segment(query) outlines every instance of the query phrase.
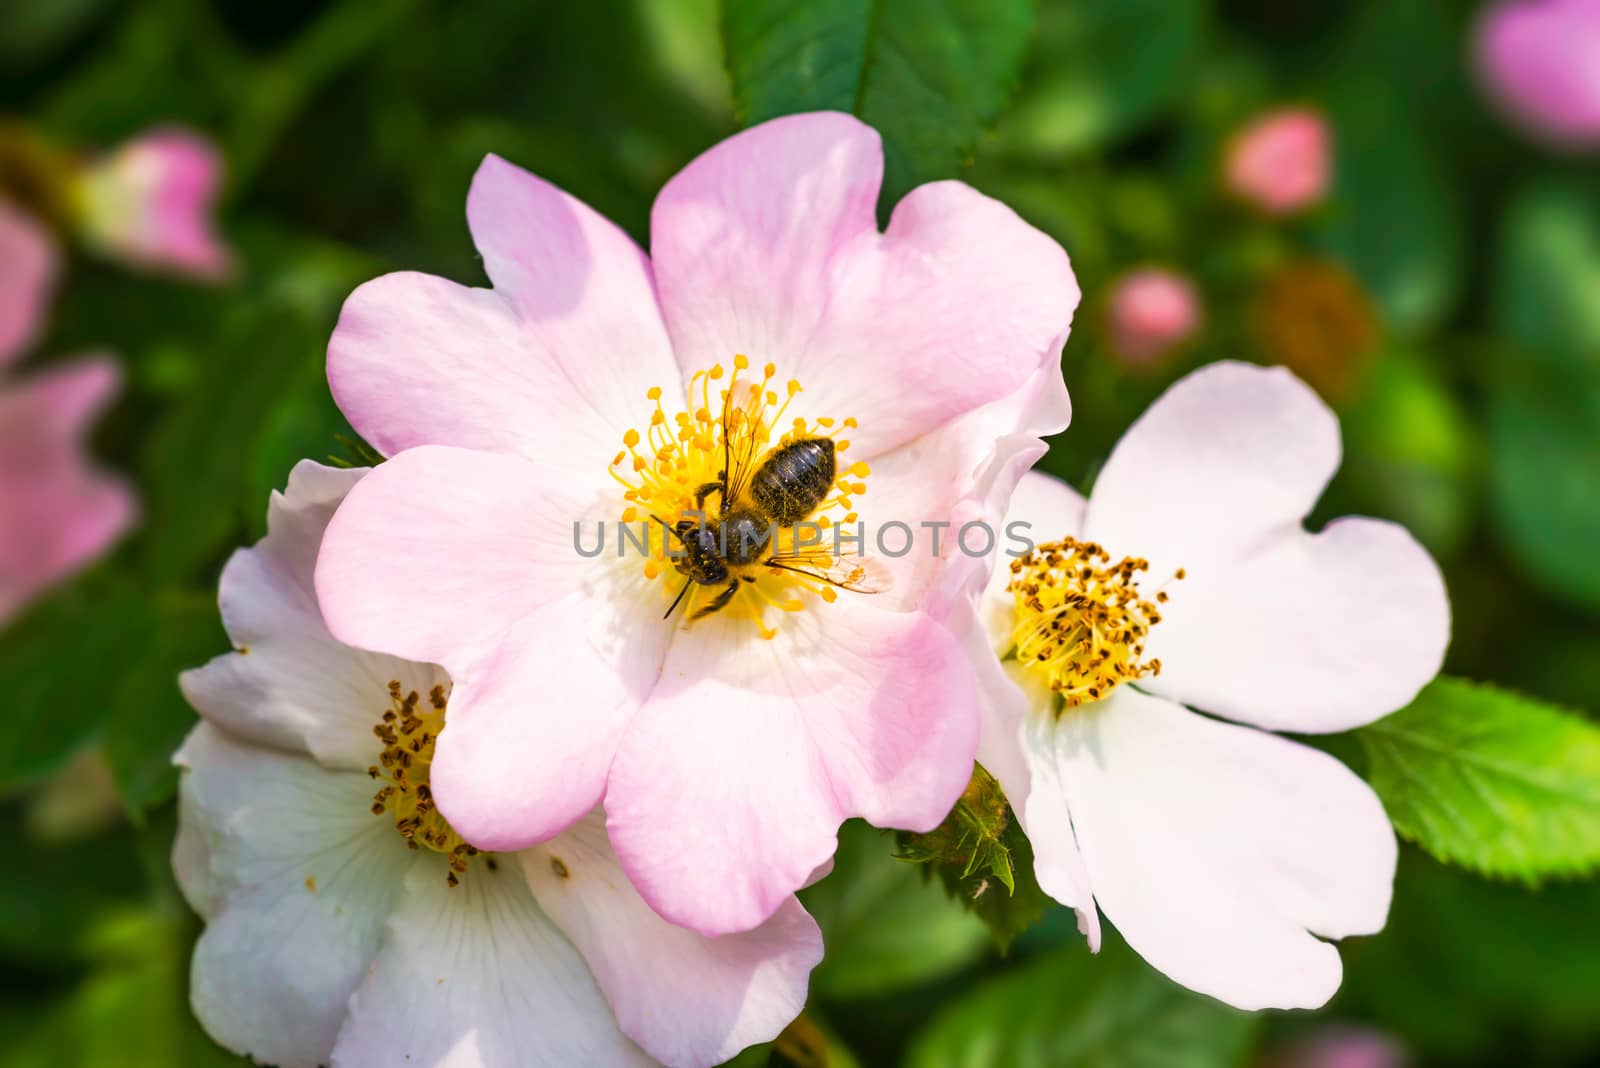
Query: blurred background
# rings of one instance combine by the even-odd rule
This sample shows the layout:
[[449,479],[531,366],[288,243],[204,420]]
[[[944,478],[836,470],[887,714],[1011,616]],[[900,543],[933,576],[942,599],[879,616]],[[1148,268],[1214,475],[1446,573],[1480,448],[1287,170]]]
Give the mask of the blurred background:
[[[559,183],[645,241],[653,193],[680,165],[745,122],[815,106],[853,107],[884,132],[890,163],[884,206],[919,180],[956,176],[1005,201],[1068,248],[1086,296],[1063,360],[1076,415],[1044,466],[1085,488],[1121,431],[1166,384],[1223,356],[1291,366],[1342,414],[1346,460],[1318,514],[1370,513],[1403,521],[1442,562],[1455,606],[1450,673],[1493,682],[1589,716],[1600,706],[1600,2],[1572,0],[1497,8],[1442,0],[1069,0],[877,4],[872,83],[826,62],[830,31],[869,3],[787,4],[817,26],[774,57],[756,5],[710,0],[477,0],[5,0],[0,18],[0,843],[0,1068],[236,1064],[191,1022],[184,984],[196,925],[168,875],[176,783],[169,756],[195,719],[175,689],[174,673],[226,649],[214,588],[229,551],[262,535],[266,499],[297,459],[358,455],[322,379],[323,351],[342,300],[359,281],[402,267],[484,284],[463,220],[468,177],[489,150]],[[1115,941],[1091,961],[1062,909],[1045,910],[1007,951],[875,830],[847,827],[836,876],[809,892],[829,945],[805,1020],[835,1066],[1253,1065],[1376,1068],[1404,1065],[1600,1065],[1600,884],[1569,878],[1539,884],[1473,876],[1405,848],[1388,930],[1344,945],[1347,982],[1326,1011],[1245,1016],[1171,986]],[[800,1044],[747,1052],[740,1065],[787,1064]],[[1362,769],[1364,747],[1336,737],[1327,744]]]

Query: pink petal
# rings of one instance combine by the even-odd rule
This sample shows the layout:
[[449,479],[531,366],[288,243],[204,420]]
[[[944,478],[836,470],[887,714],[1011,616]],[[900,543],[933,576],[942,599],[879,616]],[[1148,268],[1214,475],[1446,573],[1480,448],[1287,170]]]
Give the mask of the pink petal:
[[26,216],[0,201],[0,368],[15,359],[33,340],[43,323],[59,267],[57,250],[49,233]]
[[481,857],[454,888],[446,886],[442,858],[428,858],[407,876],[380,951],[349,1003],[349,1016],[332,1051],[331,1068],[494,1068],[529,1065],[614,1066],[618,1068],[648,1068],[653,1062],[624,1037],[580,955],[540,910],[512,858],[502,858],[492,866]]
[[1539,3],[1503,2],[1485,7],[1473,33],[1478,72],[1496,101],[1523,129],[1553,145],[1579,149],[1600,144],[1600,49],[1600,9],[1590,0],[1545,0]]
[[1337,418],[1311,390],[1286,370],[1222,361],[1202,368],[1174,384],[1125,433],[1096,480],[1085,519],[1083,537],[1102,544],[1113,557],[1146,557],[1153,580],[1167,578],[1180,567],[1197,576],[1247,555],[1266,538],[1301,523],[1340,462]]
[[[1375,795],[1356,775],[1324,753],[1275,736],[1203,717],[1123,685],[1104,700],[1068,712],[1034,739],[1034,769],[1053,762],[1066,808],[1054,818],[1072,822],[1099,904],[1129,943],[1154,966],[1184,985],[1244,1009],[1318,1007],[1334,993],[1342,975],[1338,951],[1320,939],[1372,933],[1383,927],[1389,905],[1397,851],[1393,832]],[[1030,805],[1030,831],[1043,822]]]
[[822,957],[821,934],[815,922],[791,896],[768,922],[749,932],[710,938],[668,923],[651,910],[630,884],[607,840],[603,814],[599,810],[549,842],[519,855],[538,903],[583,954],[617,1016],[621,1029],[653,1056],[674,1068],[700,1068],[728,1061],[743,1048],[775,1037],[804,1008],[809,973]]
[[624,431],[649,416],[646,392],[653,384],[675,391],[679,377],[658,311],[648,261],[624,233],[577,200],[493,155],[477,172],[468,200],[468,221],[496,289],[472,289],[424,274],[398,273],[365,284],[348,299],[329,347],[328,374],[336,400],[357,431],[387,455],[424,443],[512,452],[582,475],[601,486]]
[[91,358],[52,368],[0,392],[0,623],[6,620],[36,596],[105,553],[132,524],[138,509],[131,493],[121,481],[98,473],[89,466],[82,442],[88,424],[114,393],[121,379],[115,362],[105,358]]
[[914,190],[897,206],[886,233],[878,232],[875,210],[883,166],[878,134],[846,114],[817,113],[778,118],[729,138],[693,161],[661,190],[652,215],[652,249],[664,312],[680,365],[688,372],[744,353],[758,366],[770,361],[805,385],[808,411],[859,418],[855,456],[869,459],[915,438],[959,414],[1013,392],[1043,365],[1056,361],[1080,294],[1063,250],[1004,206],[957,182],[939,182]]
[[291,473],[285,494],[274,493],[268,509],[268,535],[253,547],[236,551],[223,572],[219,599],[226,631],[237,649],[179,677],[182,690],[196,710],[237,737],[282,749],[312,753],[326,767],[365,771],[381,748],[371,730],[391,704],[387,689],[390,680],[423,694],[446,679],[432,667],[358,650],[339,643],[327,631],[315,598],[313,572],[324,531],[336,508],[366,470],[342,470],[303,460]]
[[[868,539],[882,531],[891,550],[901,546],[901,534],[883,530],[890,521],[909,524],[916,539],[913,551],[894,559],[869,540],[865,550],[893,573],[893,584],[875,604],[927,611],[939,619],[948,612],[953,597],[980,586],[1010,542],[1005,536],[1004,511],[1020,478],[1047,449],[1040,438],[1064,430],[1072,409],[1058,366],[1044,366],[1014,393],[963,415],[873,461],[867,492],[856,501]],[[926,524],[946,523],[935,531]],[[936,533],[939,552],[933,552]]]
[[1307,732],[1336,731],[1362,726],[1403,706],[1440,670],[1450,634],[1450,610],[1442,576],[1428,553],[1401,526],[1376,520],[1347,517],[1312,535],[1296,529],[1264,544],[1248,558],[1174,586],[1161,623],[1151,630],[1147,655],[1162,659],[1163,673],[1140,684],[1147,689],[1221,715],[1273,729]]
[[521,849],[562,829],[597,804],[621,727],[654,685],[671,629],[660,621],[660,600],[629,560],[612,567],[577,556],[571,527],[595,502],[578,500],[544,470],[519,457],[436,446],[408,450],[377,468],[354,488],[328,528],[316,573],[316,588],[330,633],[347,644],[446,667],[456,684],[432,769],[432,785],[441,810],[463,837],[488,850]]
[[388,819],[375,819],[369,811],[373,789],[365,773],[329,773],[307,758],[240,743],[205,723],[193,730],[176,759],[183,770],[180,841],[187,846],[173,855],[180,884],[210,921],[195,950],[191,991],[194,1010],[209,1034],[230,1050],[285,1068],[311,1068],[326,1063],[350,998],[379,948],[380,935],[414,857]]
[[167,128],[143,134],[85,169],[79,183],[86,240],[108,255],[139,266],[170,270],[207,280],[220,280],[232,270],[231,253],[216,233],[213,215],[223,176],[223,161],[210,141],[185,129]]
[[835,850],[837,826],[847,817],[860,816],[880,826],[926,831],[942,821],[969,778],[977,739],[971,676],[954,635],[926,617],[878,610],[847,595],[834,604],[786,617],[776,639],[763,643],[744,620],[706,619],[675,639],[658,686],[625,735],[612,770],[606,804],[612,841],[633,882],[655,910],[671,921],[709,935],[746,930],[766,922]]

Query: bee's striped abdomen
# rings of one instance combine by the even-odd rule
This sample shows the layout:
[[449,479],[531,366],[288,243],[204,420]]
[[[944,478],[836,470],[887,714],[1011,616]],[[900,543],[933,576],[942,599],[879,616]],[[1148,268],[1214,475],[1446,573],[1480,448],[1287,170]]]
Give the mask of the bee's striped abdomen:
[[750,497],[762,511],[779,525],[788,526],[806,519],[824,500],[832,488],[836,473],[834,442],[828,438],[808,438],[791,442],[774,451],[754,474],[749,487]]

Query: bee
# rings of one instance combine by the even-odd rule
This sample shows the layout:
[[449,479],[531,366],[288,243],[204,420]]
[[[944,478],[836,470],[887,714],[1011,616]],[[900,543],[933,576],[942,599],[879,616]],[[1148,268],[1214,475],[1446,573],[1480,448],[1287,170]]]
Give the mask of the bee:
[[[739,435],[739,448],[735,451],[727,407],[723,417],[724,465],[716,480],[697,487],[694,498],[702,520],[682,519],[672,526],[656,517],[681,545],[674,567],[688,579],[662,618],[670,617],[693,586],[722,587],[714,599],[688,616],[691,623],[726,608],[744,584],[753,583],[762,568],[803,574],[837,588],[872,594],[879,590],[862,583],[868,570],[863,560],[848,565],[820,547],[777,551],[775,531],[806,521],[828,497],[837,473],[835,442],[827,437],[805,437],[781,443],[756,465],[754,435]],[[707,511],[707,499],[716,496],[715,512]]]

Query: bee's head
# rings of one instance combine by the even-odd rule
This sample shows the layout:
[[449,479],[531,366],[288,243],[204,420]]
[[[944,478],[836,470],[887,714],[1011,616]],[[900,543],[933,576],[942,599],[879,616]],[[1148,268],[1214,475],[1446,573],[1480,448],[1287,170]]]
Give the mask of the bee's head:
[[729,576],[728,568],[721,556],[717,532],[703,525],[686,520],[679,523],[675,529],[682,546],[682,556],[676,563],[677,569],[698,583],[706,585],[717,585],[726,582]]

